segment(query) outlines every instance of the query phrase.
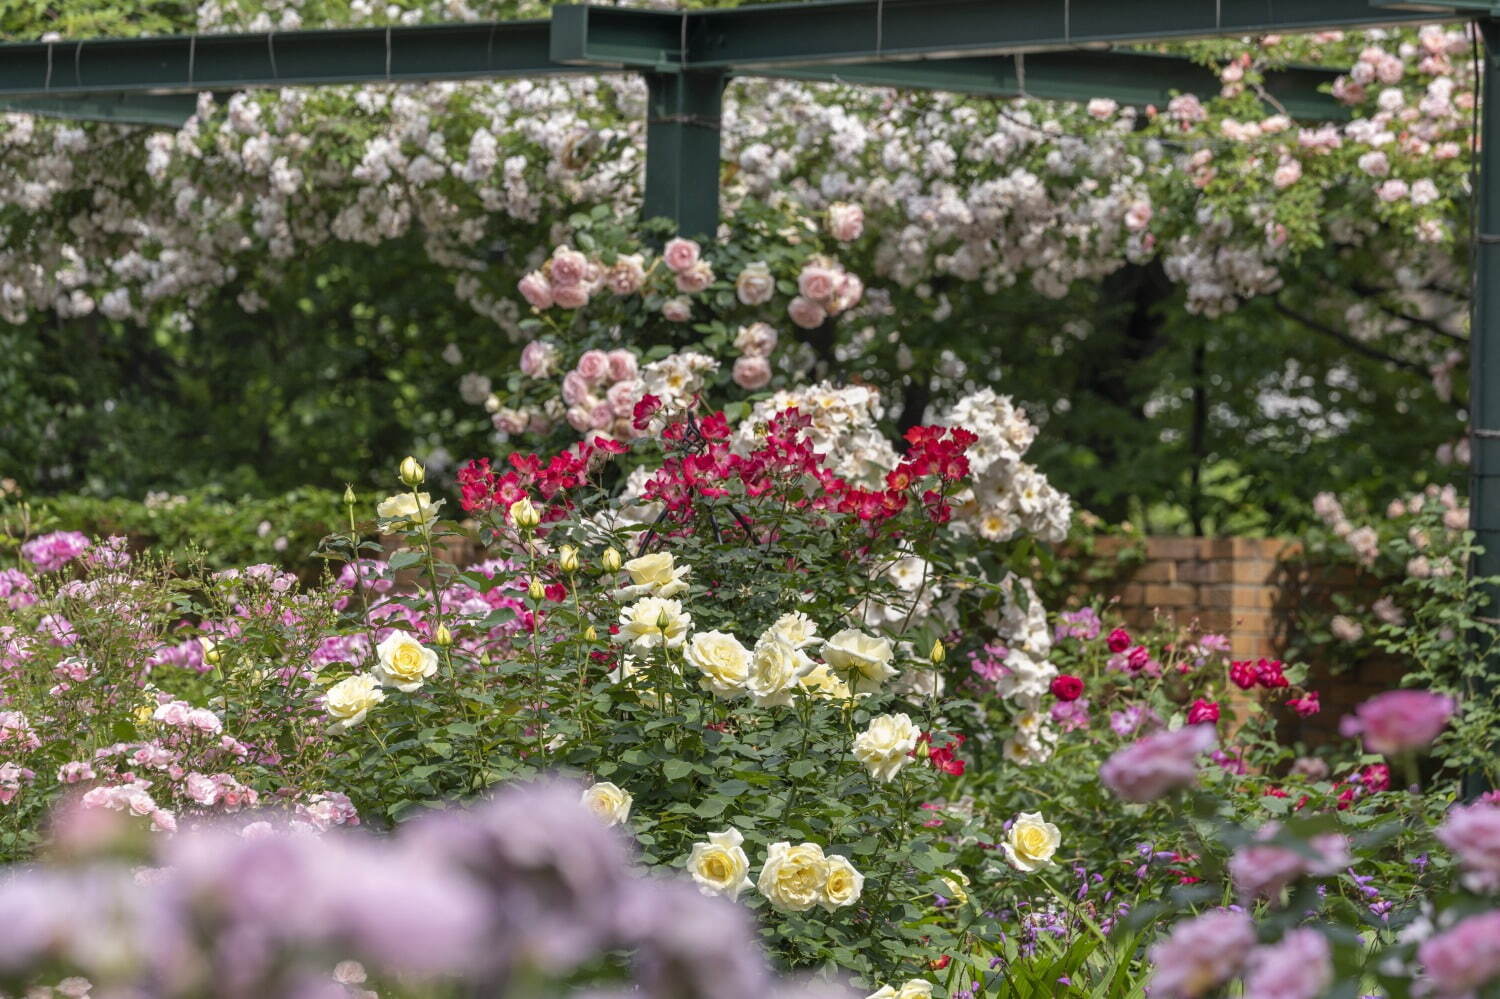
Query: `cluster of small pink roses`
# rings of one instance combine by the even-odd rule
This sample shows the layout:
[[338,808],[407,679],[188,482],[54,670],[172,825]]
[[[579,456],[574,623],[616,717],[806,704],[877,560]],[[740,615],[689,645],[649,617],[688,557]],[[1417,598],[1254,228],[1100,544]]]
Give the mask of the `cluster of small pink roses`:
[[633,419],[634,408],[642,393],[636,358],[628,349],[605,350],[587,350],[580,356],[575,368],[564,376],[562,382],[562,397],[567,406],[566,417],[570,425],[581,433],[597,431],[622,439],[634,436]]

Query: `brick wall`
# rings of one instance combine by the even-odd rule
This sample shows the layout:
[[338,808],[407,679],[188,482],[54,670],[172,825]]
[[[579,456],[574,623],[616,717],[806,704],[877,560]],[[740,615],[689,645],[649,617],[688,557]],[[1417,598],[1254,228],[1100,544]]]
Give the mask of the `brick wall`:
[[[1299,543],[1283,539],[1230,539],[1155,537],[1141,539],[1101,538],[1094,543],[1092,557],[1104,562],[1121,559],[1121,571],[1099,587],[1114,598],[1114,606],[1131,626],[1144,629],[1158,620],[1229,635],[1233,659],[1284,658],[1306,612],[1333,614],[1335,594],[1357,595],[1368,602],[1371,583],[1351,567],[1316,565],[1304,560]],[[1372,653],[1352,661],[1341,642],[1305,648],[1300,658],[1310,666],[1308,685],[1319,692],[1323,711],[1306,720],[1285,711],[1280,718],[1282,732],[1288,739],[1317,743],[1336,738],[1339,719],[1356,704],[1374,694],[1399,685],[1404,665],[1392,657]]]

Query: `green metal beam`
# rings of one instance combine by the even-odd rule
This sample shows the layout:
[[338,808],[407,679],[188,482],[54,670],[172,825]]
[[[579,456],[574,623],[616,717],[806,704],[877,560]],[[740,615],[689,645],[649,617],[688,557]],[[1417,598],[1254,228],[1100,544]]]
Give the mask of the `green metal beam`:
[[581,67],[554,62],[549,55],[550,22],[539,20],[496,23],[441,24],[383,28],[22,43],[0,45],[0,99],[112,93],[174,93],[300,85],[347,84],[385,81],[416,82],[581,72]]
[[1109,0],[819,0],[804,2],[694,11],[688,23],[688,67],[740,70],[764,65],[850,62],[923,57],[933,58],[1067,49],[1096,45],[1126,45],[1211,36],[1342,29],[1431,22],[1446,15],[1373,7],[1369,0],[1296,0],[1274,4],[1263,0],[1156,0],[1150,3]]
[[144,125],[176,129],[181,127],[196,110],[196,96],[189,94],[156,95],[86,94],[81,96],[46,98],[24,98],[0,101],[0,111],[19,112],[62,119]]
[[[1470,353],[1470,388],[1471,458],[1470,523],[1480,549],[1471,570],[1479,577],[1500,577],[1500,21],[1485,19],[1478,21],[1485,45],[1480,124],[1478,185],[1476,190],[1478,231],[1474,250]],[[1491,588],[1486,616],[1500,616],[1500,593]],[[1472,773],[1465,776],[1466,792],[1473,794],[1483,790],[1481,776]],[[1486,671],[1491,685],[1500,679],[1500,662],[1492,658]]]
[[665,72],[682,68],[689,14],[580,4],[554,6],[551,11],[550,58],[557,63],[584,66],[644,69]]
[[722,96],[727,78],[723,73],[675,72],[645,74],[648,90],[647,153],[646,174],[642,214],[644,218],[666,217],[676,221],[679,234],[712,238],[717,233],[721,160],[720,147],[720,128]]
[[[1026,96],[1052,100],[1077,101],[1106,96],[1126,104],[1163,106],[1176,93],[1212,94],[1222,85],[1213,71],[1180,57],[1146,53],[1083,50],[1022,55],[844,64],[836,66],[790,66],[762,67],[747,71],[748,75],[912,89],[936,90],[994,97]],[[1264,89],[1276,106],[1298,119],[1348,118],[1349,109],[1325,92],[1339,75],[1339,71],[1309,67],[1293,67],[1267,73]]]

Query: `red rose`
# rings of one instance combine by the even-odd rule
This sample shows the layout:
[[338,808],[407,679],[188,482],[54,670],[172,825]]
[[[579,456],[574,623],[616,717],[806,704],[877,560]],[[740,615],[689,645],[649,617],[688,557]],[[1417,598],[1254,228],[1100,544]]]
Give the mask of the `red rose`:
[[1188,724],[1216,723],[1220,716],[1219,704],[1199,698],[1190,706],[1187,716]]
[[1259,679],[1259,675],[1254,664],[1249,661],[1235,661],[1230,663],[1229,672],[1229,679],[1240,689],[1248,690],[1255,686]]
[[1116,628],[1109,633],[1106,640],[1108,649],[1114,653],[1122,652],[1131,645],[1132,639],[1128,632],[1120,628]]
[[1050,688],[1051,693],[1060,701],[1070,702],[1079,698],[1083,692],[1084,688],[1083,680],[1075,676],[1064,674],[1056,677],[1051,681]]
[[1130,648],[1127,654],[1127,665],[1132,672],[1139,672],[1145,669],[1150,662],[1150,653],[1144,645],[1137,645]]

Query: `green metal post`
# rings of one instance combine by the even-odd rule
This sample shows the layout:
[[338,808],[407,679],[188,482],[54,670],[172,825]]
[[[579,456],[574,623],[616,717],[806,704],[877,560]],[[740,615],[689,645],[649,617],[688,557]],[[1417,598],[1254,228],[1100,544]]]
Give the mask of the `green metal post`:
[[[1500,20],[1485,18],[1475,22],[1483,36],[1485,51],[1478,146],[1477,213],[1478,234],[1475,241],[1471,329],[1471,525],[1481,549],[1472,570],[1481,577],[1500,577]],[[1472,772],[1464,777],[1467,796],[1484,790],[1482,777]],[[1500,593],[1491,592],[1487,615],[1497,616]],[[1487,673],[1492,682],[1500,672],[1500,662],[1491,661]]]
[[727,77],[723,72],[649,72],[645,74],[648,90],[647,148],[643,218],[667,217],[675,221],[680,234],[712,238],[717,231],[720,175],[720,127],[722,96]]

